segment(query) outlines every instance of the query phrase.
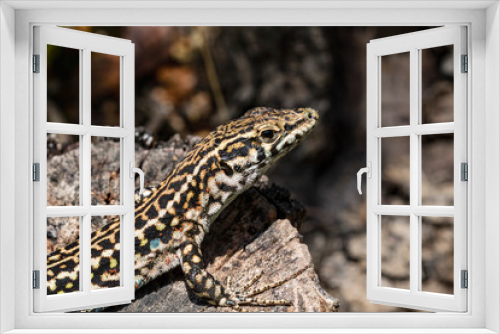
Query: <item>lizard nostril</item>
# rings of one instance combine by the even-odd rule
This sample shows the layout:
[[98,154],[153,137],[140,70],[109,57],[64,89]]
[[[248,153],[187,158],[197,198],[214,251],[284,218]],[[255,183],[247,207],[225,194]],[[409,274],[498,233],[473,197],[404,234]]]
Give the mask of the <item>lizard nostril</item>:
[[317,119],[318,117],[318,115],[316,111],[311,109],[306,109],[305,113],[304,114],[305,118],[308,119]]

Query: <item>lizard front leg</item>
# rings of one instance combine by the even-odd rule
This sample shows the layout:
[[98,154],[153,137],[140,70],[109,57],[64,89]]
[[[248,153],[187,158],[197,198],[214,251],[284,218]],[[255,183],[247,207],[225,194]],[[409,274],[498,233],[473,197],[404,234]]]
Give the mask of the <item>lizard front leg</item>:
[[215,306],[232,307],[240,311],[239,305],[245,304],[250,305],[265,306],[288,305],[292,303],[287,300],[269,300],[253,298],[249,297],[259,294],[271,288],[282,284],[286,281],[280,281],[266,287],[249,292],[244,291],[256,281],[258,277],[253,279],[240,290],[236,290],[234,293],[225,288],[209,273],[205,270],[200,247],[194,240],[188,240],[181,245],[179,255],[183,272],[188,286],[196,295],[206,301],[210,304]]
[[200,247],[194,240],[189,240],[180,245],[179,256],[186,282],[189,287],[196,295],[210,304],[216,306],[235,306],[237,304],[229,294],[228,295],[222,285],[209,273],[205,270]]

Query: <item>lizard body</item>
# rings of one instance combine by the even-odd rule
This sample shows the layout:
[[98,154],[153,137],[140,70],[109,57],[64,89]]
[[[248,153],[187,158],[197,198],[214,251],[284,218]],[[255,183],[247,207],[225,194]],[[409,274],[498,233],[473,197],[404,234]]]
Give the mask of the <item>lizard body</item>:
[[[287,301],[265,301],[248,298],[263,291],[258,289],[252,294],[225,289],[214,277],[205,270],[200,247],[204,237],[209,231],[212,223],[227,205],[245,190],[252,186],[267,169],[304,139],[315,126],[318,116],[315,110],[308,108],[278,110],[269,108],[254,108],[240,118],[219,126],[194,147],[159,186],[150,190],[147,196],[135,208],[135,285],[137,289],[176,266],[181,266],[188,287],[198,296],[212,305],[238,307],[237,305],[247,303],[271,305],[282,305]],[[120,221],[112,221],[91,235],[92,289],[120,286],[119,253]],[[79,291],[79,243],[77,241],[48,255],[47,260],[47,294],[52,294]]]

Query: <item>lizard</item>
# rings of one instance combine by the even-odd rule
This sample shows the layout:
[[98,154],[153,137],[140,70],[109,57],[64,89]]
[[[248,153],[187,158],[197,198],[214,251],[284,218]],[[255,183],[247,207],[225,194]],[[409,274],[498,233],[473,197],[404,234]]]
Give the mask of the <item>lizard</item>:
[[[199,142],[177,165],[169,176],[156,187],[149,189],[135,208],[135,290],[139,288],[175,267],[181,266],[186,284],[197,296],[211,305],[229,307],[242,311],[239,305],[291,305],[289,300],[264,300],[252,297],[281,284],[290,279],[278,281],[252,291],[246,291],[263,273],[258,274],[240,289],[233,290],[224,286],[205,270],[201,248],[202,242],[212,223],[224,209],[240,194],[252,186],[274,163],[293,149],[311,132],[319,119],[318,112],[312,108],[282,109],[259,107],[248,111],[239,118],[219,126]],[[91,234],[91,289],[120,286],[119,253],[120,221],[114,220]],[[79,240],[53,252],[47,256],[47,295],[79,291]]]

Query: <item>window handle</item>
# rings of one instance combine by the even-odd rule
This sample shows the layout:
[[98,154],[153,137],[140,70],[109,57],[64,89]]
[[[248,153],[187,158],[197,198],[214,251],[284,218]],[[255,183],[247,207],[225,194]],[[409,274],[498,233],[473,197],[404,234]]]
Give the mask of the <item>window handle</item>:
[[357,189],[360,195],[362,194],[361,186],[361,182],[362,174],[365,173],[366,173],[368,178],[371,178],[371,162],[368,162],[368,166],[364,168],[361,168],[357,173]]
[[139,196],[140,194],[141,196],[144,191],[144,172],[139,168],[134,167],[134,162],[131,161],[129,164],[130,176],[130,178],[134,179],[134,173],[135,173],[139,174],[140,184]]

